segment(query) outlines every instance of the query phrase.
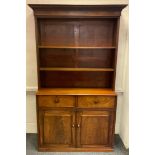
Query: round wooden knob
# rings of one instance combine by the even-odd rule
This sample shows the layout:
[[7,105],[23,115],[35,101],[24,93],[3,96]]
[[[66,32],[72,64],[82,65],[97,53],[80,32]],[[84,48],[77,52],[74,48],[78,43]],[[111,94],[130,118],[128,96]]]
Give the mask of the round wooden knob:
[[100,102],[97,100],[94,101],[95,105],[96,104]]

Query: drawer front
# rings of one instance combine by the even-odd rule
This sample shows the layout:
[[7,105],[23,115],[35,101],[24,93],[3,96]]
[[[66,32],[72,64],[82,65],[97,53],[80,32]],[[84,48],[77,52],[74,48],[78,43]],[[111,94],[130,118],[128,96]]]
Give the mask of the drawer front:
[[74,107],[75,103],[75,97],[73,96],[61,96],[57,95],[59,96],[51,95],[52,96],[46,95],[48,96],[37,96],[38,102],[39,107]]
[[111,97],[109,96],[78,96],[78,107],[85,108],[114,108],[115,106],[115,100],[116,98],[112,96]]

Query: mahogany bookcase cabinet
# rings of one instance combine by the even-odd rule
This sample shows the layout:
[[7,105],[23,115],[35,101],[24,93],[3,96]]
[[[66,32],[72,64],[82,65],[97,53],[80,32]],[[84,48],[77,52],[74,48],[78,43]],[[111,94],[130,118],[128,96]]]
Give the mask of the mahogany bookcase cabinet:
[[116,107],[117,102],[116,100],[115,83],[116,65],[117,59],[118,39],[119,21],[122,9],[127,5],[38,5],[30,4],[29,6],[34,10],[36,34],[37,60],[38,80],[38,90],[36,95],[37,101],[37,113],[38,135],[38,151],[82,151],[96,152],[97,151],[111,151],[113,150]]

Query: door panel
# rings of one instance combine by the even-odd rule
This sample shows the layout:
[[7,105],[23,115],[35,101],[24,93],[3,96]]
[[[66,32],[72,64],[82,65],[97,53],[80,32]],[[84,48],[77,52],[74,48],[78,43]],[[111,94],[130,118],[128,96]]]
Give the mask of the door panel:
[[76,137],[78,137],[77,141],[78,147],[101,147],[109,145],[111,132],[112,132],[111,124],[112,116],[109,111],[89,111],[83,110],[83,111],[78,113],[78,128],[77,132],[78,136]]
[[56,147],[73,147],[75,143],[75,131],[74,126],[75,120],[75,116],[73,112],[68,110],[65,111],[61,110],[50,110],[48,111],[40,111],[40,115],[39,118],[41,123],[40,124],[40,137],[43,137],[42,141],[42,144],[48,146],[48,145]]

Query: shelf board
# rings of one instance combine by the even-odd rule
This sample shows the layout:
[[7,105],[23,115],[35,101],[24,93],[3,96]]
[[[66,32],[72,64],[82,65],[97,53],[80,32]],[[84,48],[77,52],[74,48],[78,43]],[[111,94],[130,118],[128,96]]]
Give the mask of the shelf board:
[[38,46],[38,48],[42,48],[55,49],[114,49],[117,47],[115,46]]
[[37,95],[105,95],[116,96],[116,92],[113,90],[109,88],[110,89],[106,88],[108,89],[104,88],[41,88],[37,91]]
[[103,72],[108,71],[114,71],[114,69],[112,68],[51,68],[45,67],[47,68],[40,68],[40,71],[105,71]]

